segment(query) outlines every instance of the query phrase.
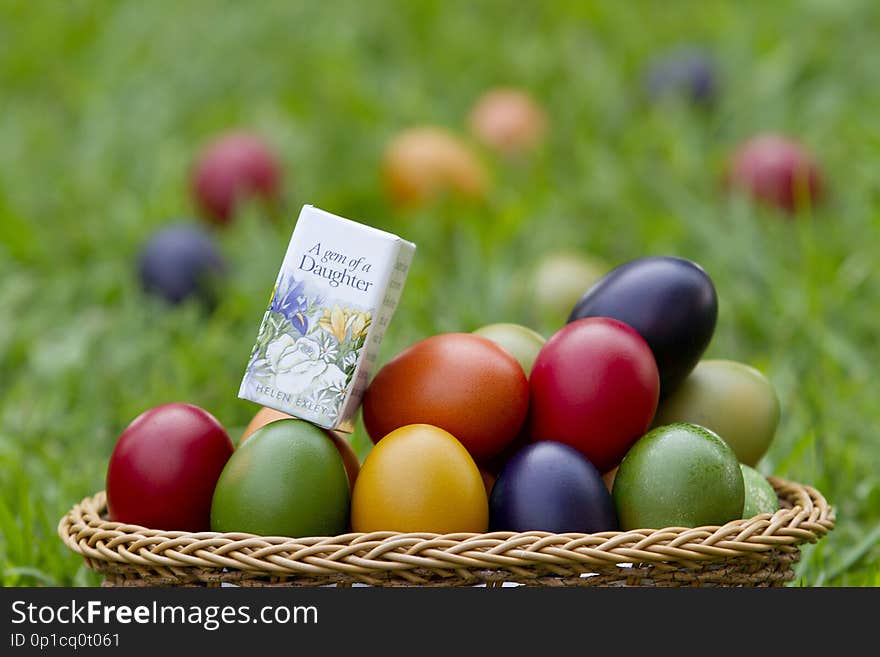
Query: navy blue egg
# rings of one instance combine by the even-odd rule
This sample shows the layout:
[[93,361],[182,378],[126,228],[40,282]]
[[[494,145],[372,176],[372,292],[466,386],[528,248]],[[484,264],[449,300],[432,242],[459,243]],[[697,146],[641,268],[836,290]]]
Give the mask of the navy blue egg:
[[142,287],[146,292],[160,296],[173,305],[190,298],[195,298],[210,304],[214,301],[214,283],[226,270],[224,259],[211,236],[196,226],[188,225],[174,225],[162,229],[151,237],[140,253],[138,271]]
[[612,270],[592,286],[577,303],[568,318],[568,322],[587,317],[610,317],[628,324],[642,336],[651,348],[657,364],[660,380],[660,397],[665,397],[672,393],[696,366],[711,340],[716,325],[718,310],[717,294],[712,280],[700,266],[690,260],[668,256],[652,256],[629,261]]
[[645,74],[645,84],[648,95],[654,99],[675,96],[688,100],[698,105],[707,106],[715,102],[719,91],[717,68],[713,59],[708,53],[698,47],[687,47],[672,50],[657,57],[652,61]]
[[536,530],[558,533],[593,533],[618,530],[618,523],[612,499],[599,473],[590,461],[573,448],[561,443],[550,441],[541,441],[526,445],[509,459],[495,481],[490,498],[490,530],[495,531],[512,531],[519,532]]

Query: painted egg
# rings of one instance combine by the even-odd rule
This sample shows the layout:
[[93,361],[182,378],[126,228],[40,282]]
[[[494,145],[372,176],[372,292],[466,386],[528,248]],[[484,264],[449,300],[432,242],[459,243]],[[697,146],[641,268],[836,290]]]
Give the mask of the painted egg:
[[281,419],[270,423],[257,430],[230,458],[218,480],[211,507],[211,529],[220,532],[244,532],[273,536],[303,537],[336,535],[345,532],[348,526],[350,503],[349,483],[342,457],[327,433],[310,423],[292,419]]
[[[343,460],[350,485],[352,488],[359,472],[360,464],[359,459],[347,436],[343,432],[328,430],[324,430],[333,442]],[[253,417],[245,429],[238,443],[239,449],[250,436],[259,429],[272,422],[283,419],[297,419],[292,416],[277,410],[267,407],[263,407]]]
[[755,200],[792,213],[820,202],[824,194],[824,177],[816,160],[802,145],[785,136],[773,134],[759,134],[742,143],[731,156],[730,163],[725,173],[724,184],[728,189],[746,193]]
[[479,98],[471,110],[468,121],[471,133],[485,145],[504,154],[511,155],[528,151],[540,145],[545,135],[548,123],[546,114],[531,95],[523,90],[512,88],[496,88],[489,91]]
[[608,265],[596,257],[587,255],[574,251],[559,251],[546,254],[536,265],[527,286],[529,297],[528,302],[538,316],[556,324],[564,321],[576,303],[609,269]]
[[447,333],[433,336],[413,344],[388,362],[377,372],[364,394],[362,408],[364,426],[374,443],[395,429],[410,424],[429,424],[447,430],[460,441],[479,464],[483,464],[504,449],[517,435],[525,421],[529,400],[529,384],[522,367],[512,355],[488,338],[466,333]]
[[774,388],[768,379],[758,370],[748,365],[734,361],[706,359],[700,362],[675,392],[660,403],[654,421],[655,426],[680,422],[687,422],[703,426],[718,434],[732,449],[742,463],[754,467],[767,451],[775,435],[780,417],[780,404]]
[[430,425],[416,424],[398,428],[381,439],[367,455],[353,491],[351,518],[353,532],[385,531],[449,533],[460,532],[485,532],[488,526],[488,502],[485,484],[476,464],[462,445],[451,433]]
[[447,195],[472,200],[485,198],[488,187],[488,174],[473,151],[459,138],[447,130],[432,126],[424,126],[405,130],[395,137],[384,153],[383,176],[387,192],[393,202],[400,207],[417,207]]
[[717,295],[712,280],[698,264],[682,258],[665,256],[655,256],[633,260],[619,266],[601,278],[578,302],[571,313],[569,321],[590,317],[611,317],[630,325],[646,340],[654,355],[660,377],[661,398],[670,395],[695,367],[711,340],[715,328],[718,311]]
[[693,46],[676,48],[668,52],[662,53],[652,60],[645,74],[645,84],[648,95],[653,99],[658,100],[680,98],[705,107],[717,100],[719,75],[715,61],[709,53],[700,48]]
[[138,263],[138,274],[142,289],[149,294],[156,295],[171,304],[178,304],[188,299],[196,299],[212,306],[218,297],[216,287],[227,271],[225,260],[214,239],[197,226],[182,224],[162,228],[151,237],[141,250]]
[[535,530],[560,533],[572,532],[587,533],[617,530],[618,525],[611,497],[598,471],[587,459],[576,450],[559,442],[545,441],[528,445],[509,459],[496,480],[490,499],[490,530],[495,531],[512,531],[521,532]]
[[744,464],[740,464],[744,480],[745,497],[742,517],[746,519],[765,513],[774,514],[779,508],[779,502],[777,494],[767,479],[756,470]]
[[213,415],[196,405],[174,402],[153,407],[136,417],[119,436],[109,461],[106,482],[109,515],[114,521],[139,525],[154,529],[198,532],[210,529],[210,514],[213,492],[222,471],[233,453],[233,444],[224,428]]
[[577,449],[603,474],[618,464],[632,444],[648,429],[657,407],[659,388],[657,367],[648,344],[633,328],[617,320],[608,318],[586,318],[570,322],[551,337],[539,353],[530,377],[530,432],[532,440],[550,440],[565,443]]
[[474,331],[474,334],[488,338],[506,350],[520,363],[527,377],[530,374],[533,364],[546,339],[540,334],[529,328],[518,324],[508,323],[497,323],[482,327]]
[[215,224],[224,225],[232,221],[236,210],[241,203],[257,200],[270,204],[277,202],[280,196],[281,176],[281,166],[279,160],[262,138],[246,132],[232,132],[218,137],[205,146],[199,154],[191,172],[190,192],[205,219]]
[[637,441],[625,456],[614,478],[612,494],[622,530],[674,527],[692,527],[723,524],[742,517],[745,494],[742,471],[734,453],[720,437],[705,428],[685,423],[656,427]]

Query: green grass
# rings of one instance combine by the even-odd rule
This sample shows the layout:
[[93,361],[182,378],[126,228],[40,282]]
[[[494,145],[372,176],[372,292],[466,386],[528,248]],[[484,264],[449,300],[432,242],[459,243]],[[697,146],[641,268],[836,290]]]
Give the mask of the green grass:
[[[875,266],[880,249],[880,58],[874,30],[880,10],[871,0],[795,3],[597,3],[480,3],[352,3],[207,3],[139,2],[5,3],[0,12],[0,476],[0,583],[7,585],[97,584],[98,580],[56,537],[56,523],[73,503],[101,488],[115,438],[135,414],[174,399],[202,405],[235,433],[252,417],[254,405],[236,398],[240,378],[298,209],[305,202],[388,229],[417,242],[419,249],[402,301],[382,350],[383,361],[417,338],[498,321],[522,322],[550,335],[565,318],[538,316],[522,292],[535,261],[557,247],[577,248],[614,264],[648,254],[680,254],[704,265],[721,297],[718,329],[706,356],[743,360],[764,370],[777,388],[784,408],[778,435],[760,470],[817,486],[836,507],[839,524],[827,538],[803,550],[797,581],[799,585],[880,586],[880,441],[878,437],[880,285]],[[264,133],[278,147],[287,168],[284,221],[273,224],[249,207],[232,227],[216,235],[232,266],[222,304],[208,317],[193,305],[171,310],[142,295],[132,272],[136,253],[152,230],[193,213],[185,179],[194,150],[214,133],[236,125]],[[511,163],[483,153],[494,180],[490,199],[480,206],[440,202],[416,212],[396,212],[382,194],[378,166],[383,146],[396,131],[414,124],[435,122],[464,133],[467,108],[484,89],[501,82],[526,87],[545,105],[553,124],[545,147],[526,161]],[[762,129],[795,134],[820,156],[832,191],[826,204],[794,222],[718,193],[718,175],[726,154],[740,140]],[[638,94],[641,69],[653,52],[683,42],[704,43],[716,53],[723,71],[723,95],[713,112],[680,105],[647,106]],[[360,428],[353,439],[362,454],[369,444]]]

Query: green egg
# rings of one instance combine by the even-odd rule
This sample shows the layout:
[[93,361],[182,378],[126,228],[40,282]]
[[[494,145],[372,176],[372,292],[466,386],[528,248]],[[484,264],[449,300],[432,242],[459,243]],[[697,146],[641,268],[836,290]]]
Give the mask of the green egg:
[[602,277],[610,268],[607,264],[598,258],[573,251],[564,250],[547,254],[534,268],[530,287],[531,295],[531,304],[540,317],[547,319],[553,319],[563,322],[571,312],[572,308],[592,285]]
[[211,529],[220,532],[242,532],[273,536],[303,537],[337,535],[346,531],[349,517],[350,493],[348,478],[341,455],[328,435],[314,425],[295,419],[281,419],[266,425],[254,432],[233,454],[220,475],[213,496],[211,511]]
[[745,492],[742,472],[734,453],[719,436],[702,427],[685,422],[655,428],[639,439],[627,453],[619,467],[613,483],[612,494],[621,527],[625,530],[672,527],[692,527],[723,524],[742,517]]
[[472,332],[491,340],[509,352],[520,364],[528,377],[539,352],[545,343],[545,338],[534,330],[518,324],[508,323],[497,323],[484,326]]
[[743,363],[727,360],[702,360],[674,393],[661,401],[654,419],[654,427],[677,422],[687,422],[706,427],[720,436],[733,450],[739,461],[753,467],[767,451],[775,435],[780,416],[780,406],[777,395],[771,383],[760,371]]
[[777,494],[767,479],[756,470],[742,463],[741,468],[743,474],[745,490],[745,499],[742,517],[747,519],[757,515],[766,513],[773,514],[780,508]]

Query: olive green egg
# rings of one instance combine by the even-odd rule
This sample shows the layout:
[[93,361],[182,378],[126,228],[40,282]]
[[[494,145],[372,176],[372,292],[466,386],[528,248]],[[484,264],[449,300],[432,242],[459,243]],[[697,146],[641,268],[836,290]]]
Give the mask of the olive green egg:
[[740,462],[754,467],[767,451],[775,435],[780,416],[780,405],[775,389],[767,378],[755,368],[737,361],[708,359],[700,362],[678,389],[660,403],[653,424],[659,426],[677,422],[687,422],[706,427],[720,436],[733,450]]
[[626,530],[673,527],[692,527],[723,524],[742,517],[745,493],[742,471],[734,453],[719,436],[702,427],[685,422],[655,428],[639,439],[629,450],[618,468],[612,487],[612,494],[621,528]]
[[747,519],[757,515],[766,513],[773,514],[779,509],[779,502],[777,494],[767,479],[756,470],[744,464],[740,464],[744,480],[745,499],[742,517]]
[[472,332],[494,342],[510,353],[519,363],[528,378],[537,356],[545,342],[545,338],[534,330],[522,325],[510,323],[496,323],[482,327]]
[[340,453],[328,435],[316,426],[296,419],[281,419],[259,428],[231,456],[219,477],[213,496],[211,511],[211,529],[220,532],[242,532],[273,536],[303,537],[337,535],[345,532],[348,525],[350,502],[349,479]]

